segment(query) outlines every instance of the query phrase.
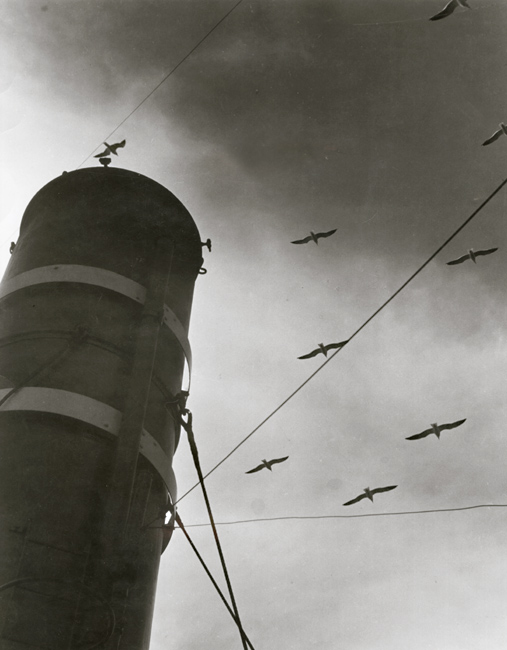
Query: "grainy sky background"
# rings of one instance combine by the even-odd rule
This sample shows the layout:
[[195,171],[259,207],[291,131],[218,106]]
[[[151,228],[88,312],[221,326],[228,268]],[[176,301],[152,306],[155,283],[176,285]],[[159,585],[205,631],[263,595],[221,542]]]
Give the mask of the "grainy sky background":
[[[441,0],[244,0],[182,66],[110,139],[128,141],[115,164],[150,176],[174,192],[192,213],[204,239],[213,239],[213,253],[205,255],[208,274],[198,278],[190,333],[195,367],[190,402],[203,467],[208,470],[312,372],[324,359],[296,360],[319,343],[346,339],[475,208],[506,177],[506,137],[485,148],[480,145],[507,117],[505,82],[507,6],[503,0],[469,0],[473,10],[460,9],[442,22],[427,21],[446,4]],[[366,513],[443,508],[507,502],[505,433],[507,362],[505,279],[507,267],[506,196],[504,192],[370,325],[293,400],[207,480],[218,522],[261,517]],[[503,509],[379,518],[265,522],[223,526],[220,531],[244,624],[256,650],[315,648],[371,650],[493,650],[506,648],[507,528]],[[221,0],[2,0],[0,135],[3,152],[0,183],[1,263],[4,267],[25,206],[38,189],[64,170],[75,169],[235,3]],[[179,530],[162,558],[151,650],[239,649],[238,633]],[[189,451],[183,439],[174,462],[181,495],[196,481]],[[462,428],[413,443],[404,439],[434,423],[466,419]],[[178,506],[187,525],[207,520],[197,489]],[[218,577],[219,571],[210,530],[196,527],[190,532]],[[341,504],[365,488],[398,483],[397,490],[346,509]],[[452,268],[444,263],[468,250],[500,246],[497,254]],[[260,459],[288,455],[290,459],[270,472],[245,475]],[[310,232],[338,228],[334,237],[301,247],[289,243]]]

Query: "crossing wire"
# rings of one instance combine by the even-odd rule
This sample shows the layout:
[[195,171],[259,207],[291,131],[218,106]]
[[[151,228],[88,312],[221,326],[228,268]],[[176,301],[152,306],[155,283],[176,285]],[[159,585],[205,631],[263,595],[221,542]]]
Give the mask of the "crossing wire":
[[141,102],[140,101],[121,122],[108,134],[100,144],[96,146],[92,152],[82,161],[78,167],[78,169],[92,156],[94,152],[118,130],[158,89],[166,82],[169,78],[195,51],[227,18],[244,0],[239,0],[198,42],[161,80],[144,98]]
[[[359,326],[349,338],[347,345],[338,349],[330,356],[302,383],[266,417],[224,457],[210,470],[203,476],[204,480],[214,472],[229,458],[251,437],[278,412],[295,396],[326,366],[334,359],[339,352],[349,345],[348,344],[410,284],[428,265],[481,211],[507,183],[507,177],[489,195],[459,227],[431,254],[390,297],[368,318]],[[200,483],[196,483],[180,497],[176,503],[178,503],[194,490]]]
[[[221,526],[273,521],[302,520],[348,519],[379,517],[401,516],[460,511],[485,508],[507,508],[507,504],[480,504],[478,505],[450,508],[420,510],[376,513],[368,513],[348,515],[324,515],[302,516],[286,516],[262,518],[255,518],[222,522],[215,522],[215,526]],[[200,523],[196,524],[190,524],[186,525],[187,528],[196,527],[207,527],[211,524],[205,523]]]
[[[222,601],[238,627],[246,642],[251,650],[255,650],[241,625],[241,623],[237,618],[215,580],[205,562],[188,533],[177,511],[175,511],[175,520],[179,528],[181,529],[190,545],[196,555],[219,595]],[[204,525],[210,525],[209,523]]]
[[187,416],[186,422],[180,414],[180,422],[187,433],[189,444],[201,487],[214,537],[222,568],[228,589],[234,613],[234,617],[238,626],[244,650],[247,650],[247,638],[244,632],[241,621],[224,556],[217,530],[215,524],[207,491],[202,473],[198,451],[192,425],[193,418],[192,413],[187,409],[183,409]]

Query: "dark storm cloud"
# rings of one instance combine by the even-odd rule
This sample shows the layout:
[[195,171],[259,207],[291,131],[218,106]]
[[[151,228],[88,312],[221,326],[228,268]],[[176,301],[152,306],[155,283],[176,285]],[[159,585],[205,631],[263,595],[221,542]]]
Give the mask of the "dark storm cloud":
[[[370,147],[364,136],[371,116],[371,85],[382,84],[382,59],[376,56],[377,42],[368,38],[362,45],[360,59],[353,45],[358,36],[342,28],[340,15],[331,2],[282,2],[246,3],[239,6],[154,98],[162,111],[170,100],[171,118],[175,111],[182,126],[227,150],[249,173],[265,181],[270,179],[297,201],[301,197],[325,194],[355,203],[368,183],[368,174],[337,174],[337,167],[362,168]],[[90,106],[104,110],[120,96],[131,99],[124,113],[142,98],[143,84],[157,82],[232,5],[222,2],[194,3],[172,2],[123,2],[121,12],[101,2],[53,2],[50,10],[42,16],[34,3],[11,4],[9,21],[15,35],[19,56],[33,71],[50,78],[55,92],[71,101],[84,101],[83,85],[89,93]],[[368,96],[361,90],[370,85]]]
[[50,84],[54,93],[67,101],[82,100],[87,93],[90,102],[99,102],[104,110],[120,96],[129,97],[134,104],[133,89],[137,90],[145,82],[152,87],[153,80],[157,81],[203,36],[205,32],[223,13],[224,3],[207,3],[175,1],[169,3],[149,0],[142,3],[131,0],[122,1],[121,6],[105,3],[98,0],[53,0],[43,14],[37,2],[9,2],[4,17],[5,38],[11,41],[20,64],[24,66],[27,74],[38,74]]
[[[279,2],[242,4],[154,99],[160,107],[172,96],[170,113],[192,137],[224,151],[273,198],[274,219],[304,225],[319,206],[314,218],[325,220],[336,213],[354,250],[374,248],[402,264],[440,240],[476,206],[473,202],[477,194],[483,199],[499,179],[497,151],[486,154],[480,147],[482,129],[494,116],[490,98],[501,85],[503,70],[500,54],[503,35],[494,17],[483,11],[473,23],[465,22],[436,38],[430,24],[350,29],[351,4],[338,11],[334,3]],[[487,47],[479,60],[472,47],[461,48],[462,41]],[[493,241],[504,229],[491,221],[488,225]],[[482,71],[486,64],[491,69],[486,77]]]
[[[412,4],[414,23],[351,27],[357,16],[380,21],[385,14],[394,19],[398,8],[407,19],[404,2],[385,3],[382,12],[374,2],[346,3],[277,0],[269,2],[242,2],[153,97],[149,102],[194,140],[223,152],[272,198],[273,219],[304,225],[318,203],[317,219],[327,220],[336,213],[354,248],[375,248],[400,263],[423,251],[444,233],[447,220],[453,225],[477,193],[482,198],[494,186],[497,152],[480,150],[482,139],[501,118],[491,107],[491,96],[497,96],[503,74],[499,43],[503,36],[493,14],[480,10],[471,21],[451,22],[435,39],[435,24],[421,24],[421,3]],[[233,5],[227,2],[122,2],[121,11],[100,1],[53,2],[43,14],[34,3],[11,3],[8,22],[14,29],[19,56],[35,71],[50,79],[56,95],[70,102],[89,102],[90,110],[107,113],[109,104],[125,116]],[[480,61],[473,51],[478,46],[484,49]]]

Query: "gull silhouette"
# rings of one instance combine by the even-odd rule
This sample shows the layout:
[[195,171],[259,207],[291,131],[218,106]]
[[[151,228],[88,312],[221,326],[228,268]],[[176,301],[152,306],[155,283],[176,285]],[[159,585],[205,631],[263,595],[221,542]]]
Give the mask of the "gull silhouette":
[[473,249],[469,249],[468,253],[454,260],[447,262],[447,265],[454,265],[462,263],[470,258],[476,264],[476,257],[491,254],[497,251],[499,247],[493,248],[484,250],[474,251]]
[[9,251],[11,255],[14,251],[16,246],[16,244],[15,242],[11,242],[9,250]]
[[364,489],[364,493],[349,501],[343,504],[345,506],[352,505],[365,498],[367,498],[373,502],[373,495],[379,493],[390,491],[396,488],[397,484],[392,486],[389,486],[371,489],[368,487]]
[[335,233],[337,229],[333,229],[333,230],[325,232],[318,233],[310,232],[310,235],[302,239],[293,241],[290,243],[297,244],[305,244],[313,240],[318,246],[318,238],[325,238],[330,236]]
[[434,21],[442,19],[447,17],[450,15],[459,7],[471,9],[471,8],[466,0],[451,0],[444,8],[444,9],[429,19],[429,20]]
[[507,135],[507,127],[504,123],[500,123],[500,128],[489,138],[484,142],[483,141],[482,146],[486,146],[497,140],[501,135]]
[[287,460],[288,456],[285,457],[276,459],[273,459],[269,461],[263,459],[261,464],[254,468],[244,473],[249,474],[254,473],[266,468],[272,471],[271,466],[274,464],[281,463]]
[[212,243],[210,238],[208,238],[205,242],[201,242],[201,246],[204,247],[208,248],[209,252],[211,252],[212,248]]
[[117,149],[125,147],[126,141],[125,139],[118,143],[112,144],[110,145],[106,142],[102,143],[106,146],[106,149],[101,153],[94,156],[94,157],[99,158],[107,156],[111,154],[118,155]]
[[443,424],[439,425],[436,423],[431,424],[431,428],[424,431],[420,433],[406,438],[406,440],[415,440],[423,438],[433,434],[435,434],[439,440],[441,431],[455,428],[462,425],[467,419],[463,419],[453,423]]
[[348,340],[337,343],[331,343],[326,345],[319,343],[319,347],[309,353],[302,356],[298,357],[298,359],[305,359],[313,357],[322,352],[327,358],[327,354],[330,349],[338,349],[342,347],[348,343]]

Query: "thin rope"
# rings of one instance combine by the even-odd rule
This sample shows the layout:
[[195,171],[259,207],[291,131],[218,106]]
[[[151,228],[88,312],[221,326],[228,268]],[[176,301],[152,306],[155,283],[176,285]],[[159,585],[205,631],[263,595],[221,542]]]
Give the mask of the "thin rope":
[[[360,514],[352,515],[326,515],[304,516],[288,516],[265,518],[256,518],[223,522],[215,522],[215,526],[221,526],[260,522],[294,520],[313,520],[336,519],[348,519],[374,517],[383,517],[396,516],[415,515],[435,513],[461,511],[484,508],[507,508],[507,504],[482,504],[478,505],[461,507],[423,510]],[[209,523],[202,523],[198,524],[189,524],[186,528],[195,527],[208,527]]]
[[[347,347],[351,340],[355,337],[403,291],[424,269],[474,218],[492,199],[507,183],[507,177],[478,207],[426,260],[365,322],[349,337],[347,345],[338,349],[333,353],[301,384],[284,400],[246,436],[219,462],[210,470],[204,476],[204,480],[208,477],[229,458],[252,436],[293,398],[297,394],[329,363],[345,348]],[[196,483],[174,503],[178,503],[197,487],[200,483]]]
[[192,413],[186,409],[183,410],[187,413],[187,422],[182,418],[180,413],[180,422],[186,431],[191,451],[206,505],[207,510],[214,536],[224,575],[227,585],[232,605],[237,622],[244,650],[247,650],[247,645],[236,602],[221,545],[214,521],[210,503],[204,481],[201,468],[196,444],[192,426]]
[[81,162],[77,169],[81,168],[84,163],[92,156],[94,152],[118,130],[169,78],[195,51],[218,27],[236,8],[244,0],[239,0],[197,43],[162,79],[144,98],[105,138],[100,144],[96,146],[92,152]]
[[251,650],[255,650],[243,629],[240,622],[238,620],[208,568],[202,557],[190,537],[178,513],[175,510],[175,520],[187,539],[193,550],[218,593],[221,599],[237,626]]

